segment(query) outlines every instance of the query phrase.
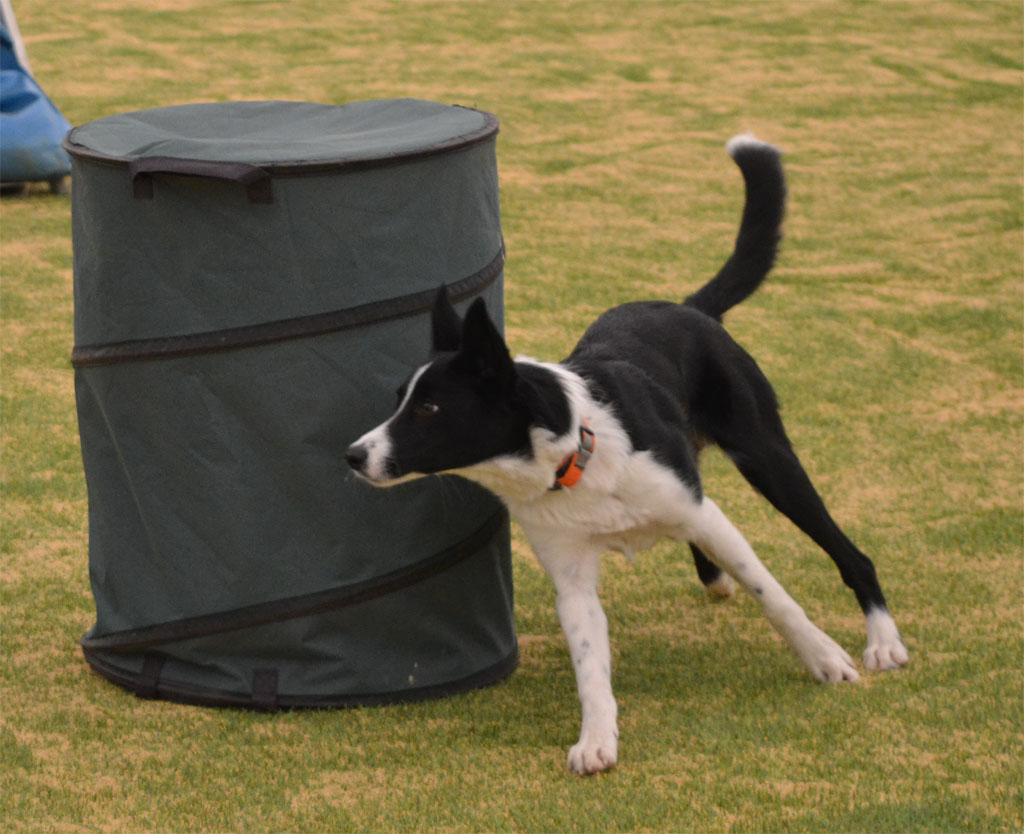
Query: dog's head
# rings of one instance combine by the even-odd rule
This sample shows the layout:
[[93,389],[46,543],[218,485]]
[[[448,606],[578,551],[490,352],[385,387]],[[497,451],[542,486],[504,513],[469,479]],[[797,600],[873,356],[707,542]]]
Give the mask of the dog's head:
[[484,301],[477,298],[462,321],[452,306],[445,288],[439,292],[432,312],[433,360],[414,371],[397,392],[398,408],[390,418],[350,445],[344,457],[353,470],[373,484],[386,485],[415,476],[462,469],[506,455],[531,456],[530,428],[535,425],[568,424],[567,405],[550,402],[552,398],[514,362],[503,339],[489,317]]

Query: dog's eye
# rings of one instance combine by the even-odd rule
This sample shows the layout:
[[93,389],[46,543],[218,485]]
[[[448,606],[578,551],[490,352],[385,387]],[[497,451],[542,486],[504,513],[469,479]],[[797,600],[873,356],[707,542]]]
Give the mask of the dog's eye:
[[429,401],[424,401],[414,406],[414,412],[417,417],[431,417],[435,415],[439,412],[440,408],[437,404]]

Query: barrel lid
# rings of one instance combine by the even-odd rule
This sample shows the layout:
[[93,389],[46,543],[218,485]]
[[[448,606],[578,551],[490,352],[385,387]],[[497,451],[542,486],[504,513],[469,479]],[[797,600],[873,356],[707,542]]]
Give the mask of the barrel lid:
[[498,132],[498,119],[492,114],[471,108],[409,98],[362,101],[339,105],[289,101],[238,101],[189,104],[137,111],[101,118],[72,129],[63,145],[73,157],[107,163],[128,163],[144,157],[167,157],[215,162],[245,163],[281,172],[378,164],[458,149],[492,137]]

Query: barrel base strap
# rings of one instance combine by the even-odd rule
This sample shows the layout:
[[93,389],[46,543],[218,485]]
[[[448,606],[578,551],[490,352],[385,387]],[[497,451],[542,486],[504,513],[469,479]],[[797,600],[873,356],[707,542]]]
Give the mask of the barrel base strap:
[[136,695],[140,698],[148,700],[158,699],[159,695],[160,678],[167,658],[161,654],[149,652],[144,657],[142,670],[136,684],[133,688]]
[[274,669],[257,669],[253,672],[252,695],[252,703],[255,708],[267,711],[272,711],[278,709],[278,671]]

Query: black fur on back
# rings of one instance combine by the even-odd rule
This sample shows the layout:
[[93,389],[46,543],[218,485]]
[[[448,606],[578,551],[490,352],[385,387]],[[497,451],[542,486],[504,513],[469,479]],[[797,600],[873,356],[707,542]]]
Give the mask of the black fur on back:
[[691,486],[700,489],[695,456],[706,442],[721,444],[753,415],[777,421],[777,401],[772,388],[751,357],[731,338],[719,322],[726,311],[756,291],[774,264],[780,238],[786,190],[779,149],[748,137],[739,137],[727,147],[744,176],[746,196],[741,224],[733,253],[712,280],[680,304],[667,301],[635,301],[608,310],[589,327],[565,363],[585,380],[596,396],[608,403],[630,403],[618,414],[636,450],[650,450]]

